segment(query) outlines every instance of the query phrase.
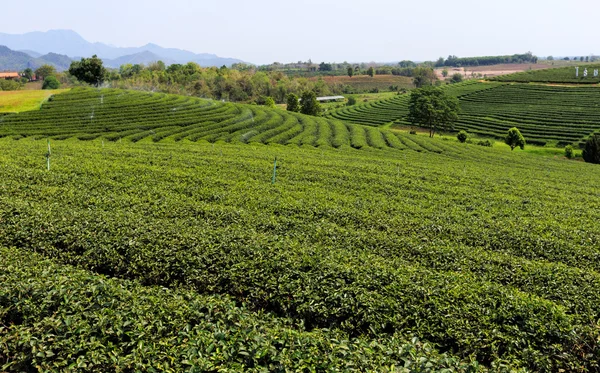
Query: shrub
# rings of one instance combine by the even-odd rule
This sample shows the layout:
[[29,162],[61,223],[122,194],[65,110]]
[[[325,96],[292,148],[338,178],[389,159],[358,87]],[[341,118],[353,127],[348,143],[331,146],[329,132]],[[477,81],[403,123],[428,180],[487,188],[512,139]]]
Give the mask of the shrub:
[[461,130],[457,135],[457,139],[462,143],[465,143],[468,138],[468,134],[465,130]]
[[476,143],[477,145],[482,146],[489,147],[493,147],[494,142],[491,140],[487,139],[485,140],[481,140]]
[[600,164],[600,133],[595,133],[589,137],[585,144],[582,154],[584,160],[589,163]]
[[417,135],[417,132],[415,130],[411,130],[410,133],[412,135]]
[[356,104],[356,98],[352,96],[351,95],[348,99],[347,106],[352,106]]
[[45,89],[49,89],[51,90],[60,88],[60,83],[56,77],[52,76],[47,76],[43,83],[42,89],[47,90]]
[[518,146],[523,150],[526,143],[526,142],[524,138],[518,129],[518,128],[514,127],[510,129],[509,129],[507,134],[505,138],[505,143],[510,146],[512,152],[513,149]]
[[567,145],[565,148],[565,155],[568,159],[572,159],[574,156],[574,150],[572,145]]

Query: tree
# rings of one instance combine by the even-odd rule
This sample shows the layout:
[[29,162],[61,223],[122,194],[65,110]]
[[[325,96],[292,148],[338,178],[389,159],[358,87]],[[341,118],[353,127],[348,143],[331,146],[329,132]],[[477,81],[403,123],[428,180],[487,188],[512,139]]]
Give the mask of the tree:
[[300,112],[304,114],[315,116],[319,116],[321,111],[321,107],[316,98],[316,94],[312,91],[306,91],[302,94],[301,103],[301,107]]
[[35,74],[39,80],[40,79],[45,80],[46,77],[57,74],[56,73],[56,69],[54,66],[45,64],[45,65],[40,66],[39,68],[35,70]]
[[595,133],[589,137],[585,144],[582,154],[584,160],[589,163],[600,164],[600,133]]
[[292,93],[289,93],[287,97],[287,111],[295,112],[299,112],[300,111],[300,107],[299,103],[298,96]]
[[512,152],[513,149],[518,146],[522,149],[524,149],[526,143],[525,139],[520,132],[516,127],[514,127],[510,129],[509,128],[507,136],[505,138],[505,143],[510,146]]
[[447,77],[449,73],[447,69],[443,69],[442,71],[442,75],[445,79]]
[[30,68],[26,68],[23,72],[23,76],[29,81],[31,81],[33,79],[34,73],[32,69]]
[[465,143],[468,138],[468,134],[465,130],[461,130],[457,135],[457,139],[462,143]]
[[60,83],[56,77],[54,76],[48,76],[44,81],[42,87],[43,90],[49,89],[51,90],[60,88]]
[[458,83],[463,81],[463,77],[462,74],[458,73],[456,73],[452,75],[451,80],[452,83]]
[[356,104],[356,98],[354,96],[350,96],[348,99],[347,106],[352,106]]
[[369,77],[374,77],[375,73],[375,71],[373,67],[371,65],[367,71],[367,75],[371,76]]
[[409,111],[408,120],[415,125],[420,125],[429,129],[430,137],[433,137],[438,128],[446,130],[452,129],[454,122],[458,120],[459,104],[458,99],[447,95],[442,89],[435,87],[424,87],[426,88],[417,89],[412,92],[409,103]]
[[72,62],[69,69],[69,73],[74,76],[79,80],[87,83],[92,85],[99,86],[103,81],[107,73],[105,67],[104,69],[102,60],[95,55],[93,55],[92,58],[83,58],[78,62],[76,61]]
[[552,61],[554,60],[554,57],[553,56],[549,56],[548,55],[547,60]]
[[347,73],[349,77],[352,77],[354,74],[354,69],[352,67],[348,67],[347,69]]
[[418,68],[413,69],[413,83],[417,89],[422,87],[432,85],[435,80],[437,80],[437,76],[432,68],[420,67],[416,67]]

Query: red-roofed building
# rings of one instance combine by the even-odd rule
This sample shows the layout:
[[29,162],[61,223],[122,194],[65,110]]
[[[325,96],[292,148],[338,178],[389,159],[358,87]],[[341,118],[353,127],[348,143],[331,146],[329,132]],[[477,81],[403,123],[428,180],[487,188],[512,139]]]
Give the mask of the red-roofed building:
[[17,72],[0,72],[0,79],[18,79],[20,78],[20,74]]

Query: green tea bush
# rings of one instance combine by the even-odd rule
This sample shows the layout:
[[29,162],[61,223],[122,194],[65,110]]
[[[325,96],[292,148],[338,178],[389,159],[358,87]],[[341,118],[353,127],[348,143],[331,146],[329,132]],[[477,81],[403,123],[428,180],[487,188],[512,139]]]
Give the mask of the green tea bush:
[[566,158],[571,159],[574,157],[574,149],[572,145],[567,145],[565,148],[565,154]]
[[466,131],[462,130],[457,134],[457,138],[459,142],[464,143],[467,141],[468,137],[468,133]]

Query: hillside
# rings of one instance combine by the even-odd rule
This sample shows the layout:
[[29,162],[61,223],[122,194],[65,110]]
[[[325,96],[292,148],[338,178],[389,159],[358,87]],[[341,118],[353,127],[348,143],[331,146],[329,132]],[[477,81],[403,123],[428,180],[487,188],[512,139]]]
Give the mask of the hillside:
[[[509,84],[470,81],[463,83],[443,87],[449,94],[460,98],[461,114],[455,126],[457,130],[463,129],[479,135],[503,138],[510,127],[518,127],[529,143],[544,145],[550,141],[561,145],[582,143],[591,133],[600,129],[600,109],[596,104],[600,98],[600,91],[597,87],[577,86],[572,87],[562,86],[557,87],[541,85]],[[409,95],[401,95],[389,99],[335,110],[327,113],[328,117],[354,123],[376,126],[394,125],[409,126],[407,120]]]
[[0,136],[64,139],[73,137],[83,140],[91,140],[101,137],[110,141],[125,140],[136,142],[143,140],[155,142],[166,141],[198,140],[274,144],[367,148],[412,149],[418,151],[431,151],[441,153],[452,148],[452,144],[426,142],[422,137],[416,137],[368,127],[278,110],[266,109],[260,106],[225,103],[183,96],[117,90],[74,89],[69,92],[55,96],[39,110],[4,117],[0,125]]
[[35,69],[45,64],[53,65],[59,72],[69,68],[71,61],[69,57],[52,53],[35,58],[26,53],[12,50],[0,44],[0,71],[6,70],[21,71],[27,68]]
[[[574,66],[546,69],[542,70],[528,71],[501,76],[492,79],[496,81],[530,83],[530,82],[545,83],[556,83],[579,84],[596,84],[600,83],[600,73],[598,76],[594,76],[594,70],[600,69],[600,64],[596,63],[579,63],[572,62]],[[588,69],[588,75],[584,77],[584,70]],[[579,67],[579,76],[577,76],[576,67]]]
[[[594,371],[600,355],[596,321],[600,316],[600,228],[596,219],[600,196],[595,190],[600,178],[593,165],[416,136],[424,146],[444,146],[444,153],[322,146],[291,146],[195,141],[130,142],[51,140],[51,171],[46,171],[47,136],[62,136],[67,132],[112,133],[146,124],[155,128],[156,140],[167,134],[168,127],[192,123],[208,109],[215,119],[251,107],[198,101],[189,98],[132,92],[84,90],[58,95],[40,111],[7,117],[0,125],[4,133],[30,134],[26,139],[1,138],[0,248],[0,256],[0,323],[0,364],[8,355],[14,371],[33,370],[33,365],[55,370],[73,363],[72,355],[89,370],[108,371],[170,366],[175,372],[187,366],[203,370],[298,370],[304,364],[324,370],[353,371],[394,371],[396,367],[437,371],[450,366],[456,371],[482,371],[494,365],[538,371]],[[240,131],[221,120],[212,132],[206,127],[193,136],[215,142]],[[244,131],[265,127],[267,120],[256,118]],[[411,340],[413,336],[435,345],[425,348]],[[272,184],[274,158],[277,162],[276,183]],[[188,104],[188,116],[176,116]],[[264,109],[265,116],[283,113]]]

